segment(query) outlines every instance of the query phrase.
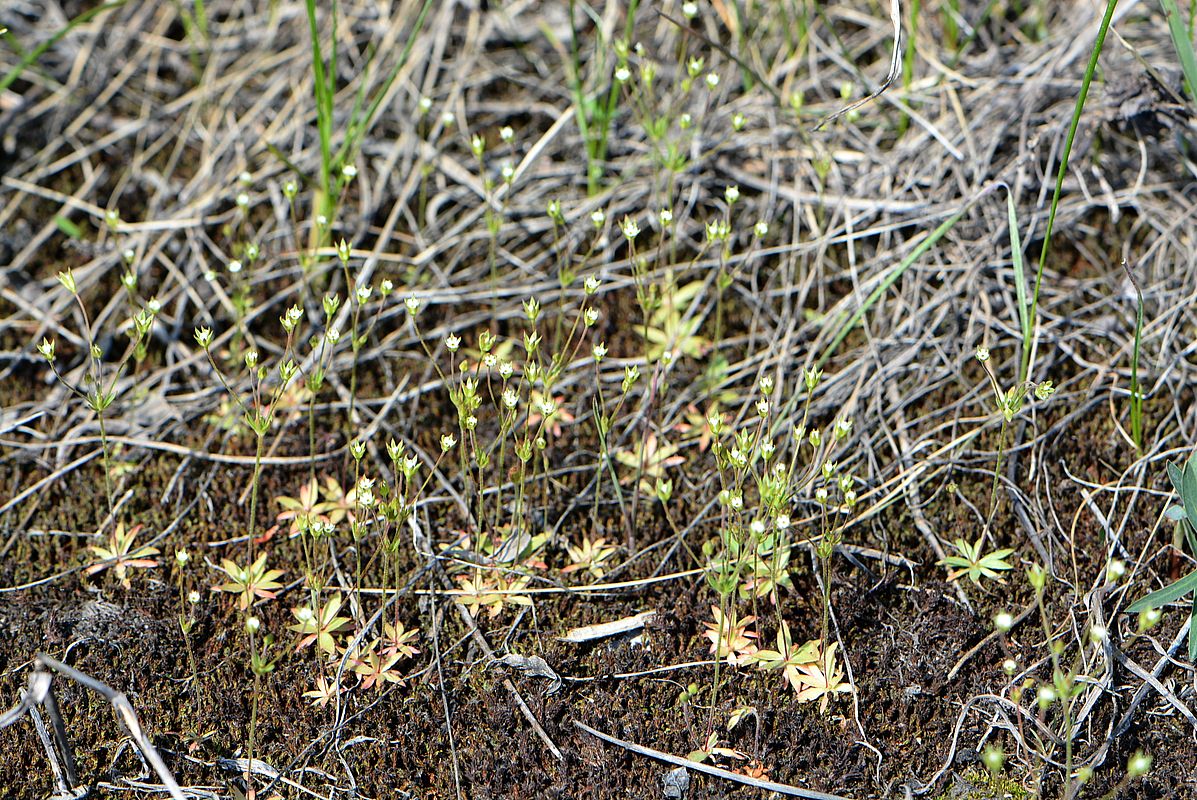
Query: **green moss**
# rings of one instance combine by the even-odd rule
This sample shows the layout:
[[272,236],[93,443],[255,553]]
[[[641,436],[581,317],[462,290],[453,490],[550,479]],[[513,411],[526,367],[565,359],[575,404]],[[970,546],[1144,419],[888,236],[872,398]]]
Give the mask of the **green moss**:
[[961,775],[956,775],[953,785],[945,792],[936,798],[936,800],[1034,800],[1035,795],[1017,782],[1000,775],[995,775],[983,770],[971,770]]

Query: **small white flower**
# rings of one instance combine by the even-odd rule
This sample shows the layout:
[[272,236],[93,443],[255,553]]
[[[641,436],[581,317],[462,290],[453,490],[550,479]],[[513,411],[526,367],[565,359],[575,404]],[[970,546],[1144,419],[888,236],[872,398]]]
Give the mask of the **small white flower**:
[[818,503],[825,504],[828,500],[829,495],[828,490],[824,487],[820,487],[815,493],[815,498]]
[[343,177],[348,180],[351,180],[357,176],[357,168],[351,164],[346,164],[341,171]]
[[421,115],[426,114],[431,109],[432,101],[430,97],[421,97],[418,102],[418,108]]
[[443,452],[447,452],[453,448],[456,444],[456,438],[451,434],[443,434],[440,439],[440,444]]
[[419,310],[422,302],[414,295],[409,295],[404,301],[407,309],[410,314],[415,315]]
[[596,362],[601,362],[606,356],[608,351],[605,343],[600,342],[594,345],[592,349],[593,357]]
[[757,518],[750,523],[750,531],[757,536],[763,535],[766,528],[764,521]]
[[335,344],[339,340],[340,334],[339,329],[335,327],[331,327],[326,331],[325,338],[330,345]]
[[584,282],[584,291],[586,295],[593,295],[598,289],[600,285],[599,279],[593,275],[589,275]]
[[310,607],[304,606],[295,610],[295,615],[298,621],[302,624],[306,624],[311,622],[315,619],[315,615],[313,611]]
[[638,235],[640,230],[635,220],[628,216],[625,216],[621,224],[621,229],[624,235],[629,241],[635,239]]
[[498,363],[498,357],[493,353],[487,353],[483,359],[483,364],[488,370],[496,367]]
[[513,128],[509,126],[502,126],[499,131],[500,139],[504,142],[510,142],[513,140],[514,134]]
[[452,111],[446,110],[441,113],[440,120],[442,125],[447,128],[452,127],[455,123],[455,117]]
[[783,532],[790,527],[791,521],[789,516],[784,514],[778,516],[775,521],[775,528],[779,531]]
[[450,333],[445,340],[446,347],[451,353],[455,353],[459,349],[461,341],[459,337],[454,334]]
[[241,192],[236,195],[235,202],[238,207],[244,209],[248,206],[249,202],[249,197],[247,193]]
[[683,16],[687,19],[693,19],[698,13],[698,5],[694,2],[687,1],[683,3],[681,8]]
[[630,77],[630,71],[626,66],[622,65],[615,70],[614,75],[615,80],[620,83],[626,82]]
[[502,361],[499,366],[499,373],[502,379],[507,380],[513,375],[514,367],[510,361]]
[[505,162],[501,168],[501,176],[505,182],[512,182],[515,172],[514,166],[509,162]]
[[245,619],[245,630],[251,634],[258,632],[261,624],[259,618],[255,616],[251,616]]
[[996,630],[1000,633],[1007,633],[1014,627],[1015,619],[1011,613],[1002,611],[993,617],[993,623]]
[[187,600],[190,604],[195,605],[199,603],[201,598],[200,593],[196,590],[191,590],[188,594]]
[[754,233],[758,238],[762,238],[768,234],[769,226],[767,222],[762,220],[757,222],[754,227]]
[[596,228],[602,227],[606,219],[604,210],[600,208],[595,210],[589,217]]
[[181,567],[185,566],[188,562],[190,558],[188,551],[184,549],[180,549],[176,551],[175,556],[176,563]]
[[730,185],[725,188],[724,196],[726,201],[730,204],[736,203],[740,197],[740,192],[737,185]]
[[975,356],[978,361],[984,363],[990,359],[990,352],[988,348],[983,346],[978,346],[975,352]]
[[509,410],[514,409],[518,402],[518,392],[513,388],[509,388],[505,390],[502,396],[502,401],[505,407]]
[[744,505],[742,497],[737,494],[732,497],[729,504],[732,509],[737,512],[742,510]]
[[720,78],[715,72],[709,72],[705,78],[705,82],[709,89],[714,90],[719,84]]
[[162,308],[161,303],[156,297],[152,297],[147,302],[147,309],[153,314],[158,314]]
[[241,261],[235,259],[228,262],[227,267],[228,271],[233,274],[239,273],[243,266]]

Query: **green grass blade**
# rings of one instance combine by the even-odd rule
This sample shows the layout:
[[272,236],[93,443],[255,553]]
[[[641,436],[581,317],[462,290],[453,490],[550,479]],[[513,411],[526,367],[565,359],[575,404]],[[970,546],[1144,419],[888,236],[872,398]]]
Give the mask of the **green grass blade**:
[[[1107,6],[1101,22],[1090,58],[1085,71],[1080,91],[1078,95],[1062,153],[1040,255],[1030,316],[1034,326],[1044,269],[1051,242],[1051,236],[1072,148],[1084,106],[1096,68],[1112,19],[1118,0],[1107,0]],[[1022,382],[1027,380],[1030,364],[1031,347],[1024,347],[1019,377]]]
[[1176,0],[1159,0],[1166,16],[1171,38],[1181,64],[1185,79],[1186,88],[1191,98],[1197,101],[1197,59],[1190,36],[1181,19],[1179,10]]
[[[973,203],[970,202],[942,223],[894,268],[870,294],[855,313],[840,327],[835,337],[815,364],[817,368],[822,368],[851,331],[864,317],[869,310],[902,275],[913,263],[950,231]],[[989,190],[984,190],[976,199],[987,194]]]
[[1188,636],[1188,644],[1189,658],[1190,662],[1197,661],[1197,602],[1191,607]]
[[0,91],[4,91],[21,76],[21,74],[52,46],[77,27],[86,23],[100,14],[124,5],[127,0],[114,0],[83,12],[72,19],[62,28],[45,41],[30,51],[12,68],[0,80]]
[[1166,604],[1193,592],[1197,587],[1197,571],[1194,571],[1163,588],[1149,594],[1130,604],[1126,609],[1126,613],[1137,613],[1147,610],[1161,607]]
[[417,38],[423,27],[428,12],[432,6],[432,0],[425,0],[402,51],[383,84],[375,94],[364,114],[354,122],[352,141],[348,137],[339,152],[338,159],[343,160],[358,144],[368,130],[386,98],[392,85],[407,62],[414,47]]
[[[314,92],[316,105],[318,131],[321,151],[321,163],[320,190],[326,193],[330,192],[332,104],[332,97],[328,94],[329,80],[326,74],[326,67],[320,43],[320,30],[318,22],[316,0],[305,0],[311,43]],[[334,41],[336,35],[334,27],[333,34]]]
[[1011,189],[1007,188],[1007,200],[1008,224],[1015,284],[1018,319],[1023,338],[1023,345],[1024,351],[1029,348],[1032,334],[1027,298],[1024,261],[1015,205]]

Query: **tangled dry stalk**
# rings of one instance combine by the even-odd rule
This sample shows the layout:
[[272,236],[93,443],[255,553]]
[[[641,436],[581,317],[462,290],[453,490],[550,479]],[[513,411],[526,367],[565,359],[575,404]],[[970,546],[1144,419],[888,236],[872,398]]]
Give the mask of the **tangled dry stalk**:
[[[903,82],[891,22],[881,4],[819,3],[802,46],[792,46],[789,12],[743,18],[736,3],[710,2],[687,35],[674,1],[639,15],[635,38],[653,56],[694,45],[721,76],[673,190],[675,239],[694,254],[688,278],[701,282],[681,321],[716,319],[718,270],[729,269],[736,323],[705,357],[729,360],[717,383],[703,382],[701,362],[664,367],[653,426],[670,430],[715,396],[744,397],[765,375],[793,385],[803,368],[825,358],[827,375],[809,409],[813,419],[855,418],[847,467],[867,486],[841,549],[873,586],[925,578],[957,534],[946,522],[983,531],[990,546],[1018,542],[1072,593],[1054,635],[1087,655],[1077,732],[1078,765],[1098,769],[1144,712],[1192,721],[1192,666],[1171,658],[1186,632],[1159,641],[1153,663],[1120,648],[1119,613],[1135,593],[1105,588],[1105,565],[1123,559],[1140,587],[1166,582],[1179,556],[1158,534],[1165,462],[1186,457],[1197,422],[1193,391],[1196,281],[1189,108],[1159,10],[1143,0],[1120,3],[1064,186],[1039,312],[1030,378],[1058,384],[1049,411],[1030,410],[1011,425],[1000,477],[1000,513],[989,526],[986,491],[1003,426],[973,352],[990,347],[995,374],[1018,372],[1020,331],[1003,187],[1013,195],[1027,253],[1037,253],[1068,120],[1101,14],[1089,1],[1050,4],[1043,39],[1029,38],[1006,2],[956,60],[926,24],[912,40],[915,71]],[[103,458],[97,416],[41,370],[35,343],[56,335],[60,349],[86,353],[84,330],[113,330],[125,320],[119,286],[128,250],[161,306],[153,368],[122,379],[105,438],[138,468],[170,462],[156,497],[121,493],[117,502],[156,506],[164,517],[142,545],[161,549],[195,533],[192,514],[222,517],[207,493],[226,470],[255,463],[230,430],[206,424],[225,396],[191,330],[214,327],[217,349],[240,335],[267,359],[283,352],[266,330],[307,287],[301,252],[314,235],[279,188],[290,178],[319,172],[312,66],[302,3],[210,2],[203,44],[184,34],[178,3],[114,2],[51,46],[0,94],[0,384],[1,558],[44,545],[55,553],[84,534],[63,524],[46,498]],[[556,281],[557,264],[588,247],[593,212],[606,212],[592,252],[611,309],[628,308],[639,279],[617,221],[629,215],[653,225],[665,188],[649,167],[653,147],[629,113],[613,119],[601,192],[588,193],[583,141],[567,76],[570,2],[436,2],[364,142],[334,236],[349,243],[359,284],[388,277],[417,289],[430,310],[425,339],[518,319],[523,297],[562,307],[579,293]],[[353,396],[348,349],[334,355],[317,412],[328,419],[353,407],[360,441],[406,441],[426,464],[437,461],[414,421],[440,412],[446,384],[431,368],[400,303],[382,311],[356,367],[370,380]],[[877,732],[867,691],[852,695],[851,736],[866,750],[856,776],[828,786],[850,793],[938,790],[965,733],[973,749],[995,736],[1023,737],[1043,720],[972,681],[952,715],[951,749],[936,741],[918,760],[944,768],[908,773]],[[542,585],[525,591],[566,604],[592,597],[629,599],[697,581],[677,543],[716,524],[717,473],[695,468],[677,481],[695,511],[677,538],[646,535],[597,586]],[[373,97],[411,32],[421,1],[339,4],[338,131],[358,96]],[[415,551],[428,559],[406,585],[438,632],[453,599],[481,660],[505,649],[444,575],[432,535]],[[594,755],[523,686],[504,678],[512,703],[565,770]],[[2,10],[11,42],[43,42],[83,10],[83,4],[13,0]],[[240,327],[228,282],[211,278],[235,258],[227,232],[247,225],[262,249],[251,289],[258,300]],[[358,739],[354,722],[372,711],[338,704],[335,718],[274,772],[270,786]],[[702,243],[729,184],[741,188],[737,218],[769,221],[770,237],[750,246],[751,230],[736,230],[737,251],[723,265]],[[1142,289],[1145,315],[1139,371],[1147,391],[1146,447],[1136,453],[1126,420],[1137,291],[1122,262]],[[933,686],[899,675],[911,698],[950,686],[999,640],[989,633],[959,648]],[[65,561],[35,573],[7,566],[5,596],[67,585],[84,567]],[[598,395],[588,360],[569,364],[560,384],[584,423]],[[422,514],[472,514],[452,468],[444,466]],[[617,38],[625,3],[601,3],[585,24],[588,44]],[[475,134],[514,171],[497,189],[482,180],[469,144]],[[602,381],[616,387],[625,366],[642,362],[628,315],[621,349],[614,346]],[[446,652],[467,646],[437,639],[433,684],[445,719],[452,716]],[[260,461],[266,470],[307,467],[311,459],[278,437]],[[544,479],[546,496],[590,467],[593,443]],[[942,597],[983,617],[996,600],[944,584]],[[612,431],[611,449],[630,449],[649,427],[644,413]],[[209,530],[200,540],[214,558],[245,540],[236,530]],[[454,789],[462,795],[461,729],[447,721]],[[350,790],[360,779],[341,758],[344,774],[325,773],[323,797]],[[960,220],[894,280],[896,267],[954,215]],[[335,434],[317,458],[330,467],[347,461],[348,437]],[[842,633],[839,608],[832,616],[852,682],[868,681]],[[346,294],[331,240],[322,246],[328,288]],[[594,490],[583,481],[551,529],[556,535]],[[54,275],[70,266],[91,320]],[[20,52],[0,46],[0,75],[18,67]],[[755,413],[747,400],[727,404],[736,424]],[[30,653],[5,652],[0,661],[10,676]],[[1084,639],[1096,624],[1112,636],[1096,651]],[[567,221],[560,231],[543,211],[556,198]],[[87,368],[81,355],[64,377],[81,385]],[[874,95],[872,102],[831,117],[849,101]],[[808,524],[819,515],[809,503],[795,514]],[[499,210],[504,222],[492,237],[486,221]],[[235,200],[248,173],[249,206]],[[367,456],[387,470],[380,446]],[[348,329],[350,303],[336,317]]]

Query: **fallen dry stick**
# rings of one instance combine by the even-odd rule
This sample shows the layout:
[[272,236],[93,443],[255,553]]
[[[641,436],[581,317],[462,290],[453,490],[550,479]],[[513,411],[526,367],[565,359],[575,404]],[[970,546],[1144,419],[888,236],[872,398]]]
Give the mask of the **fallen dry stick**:
[[709,765],[697,763],[685,758],[659,751],[629,742],[601,732],[574,719],[573,724],[581,730],[607,742],[621,747],[637,754],[660,760],[670,764],[768,791],[809,800],[848,800],[841,796],[759,779]]

